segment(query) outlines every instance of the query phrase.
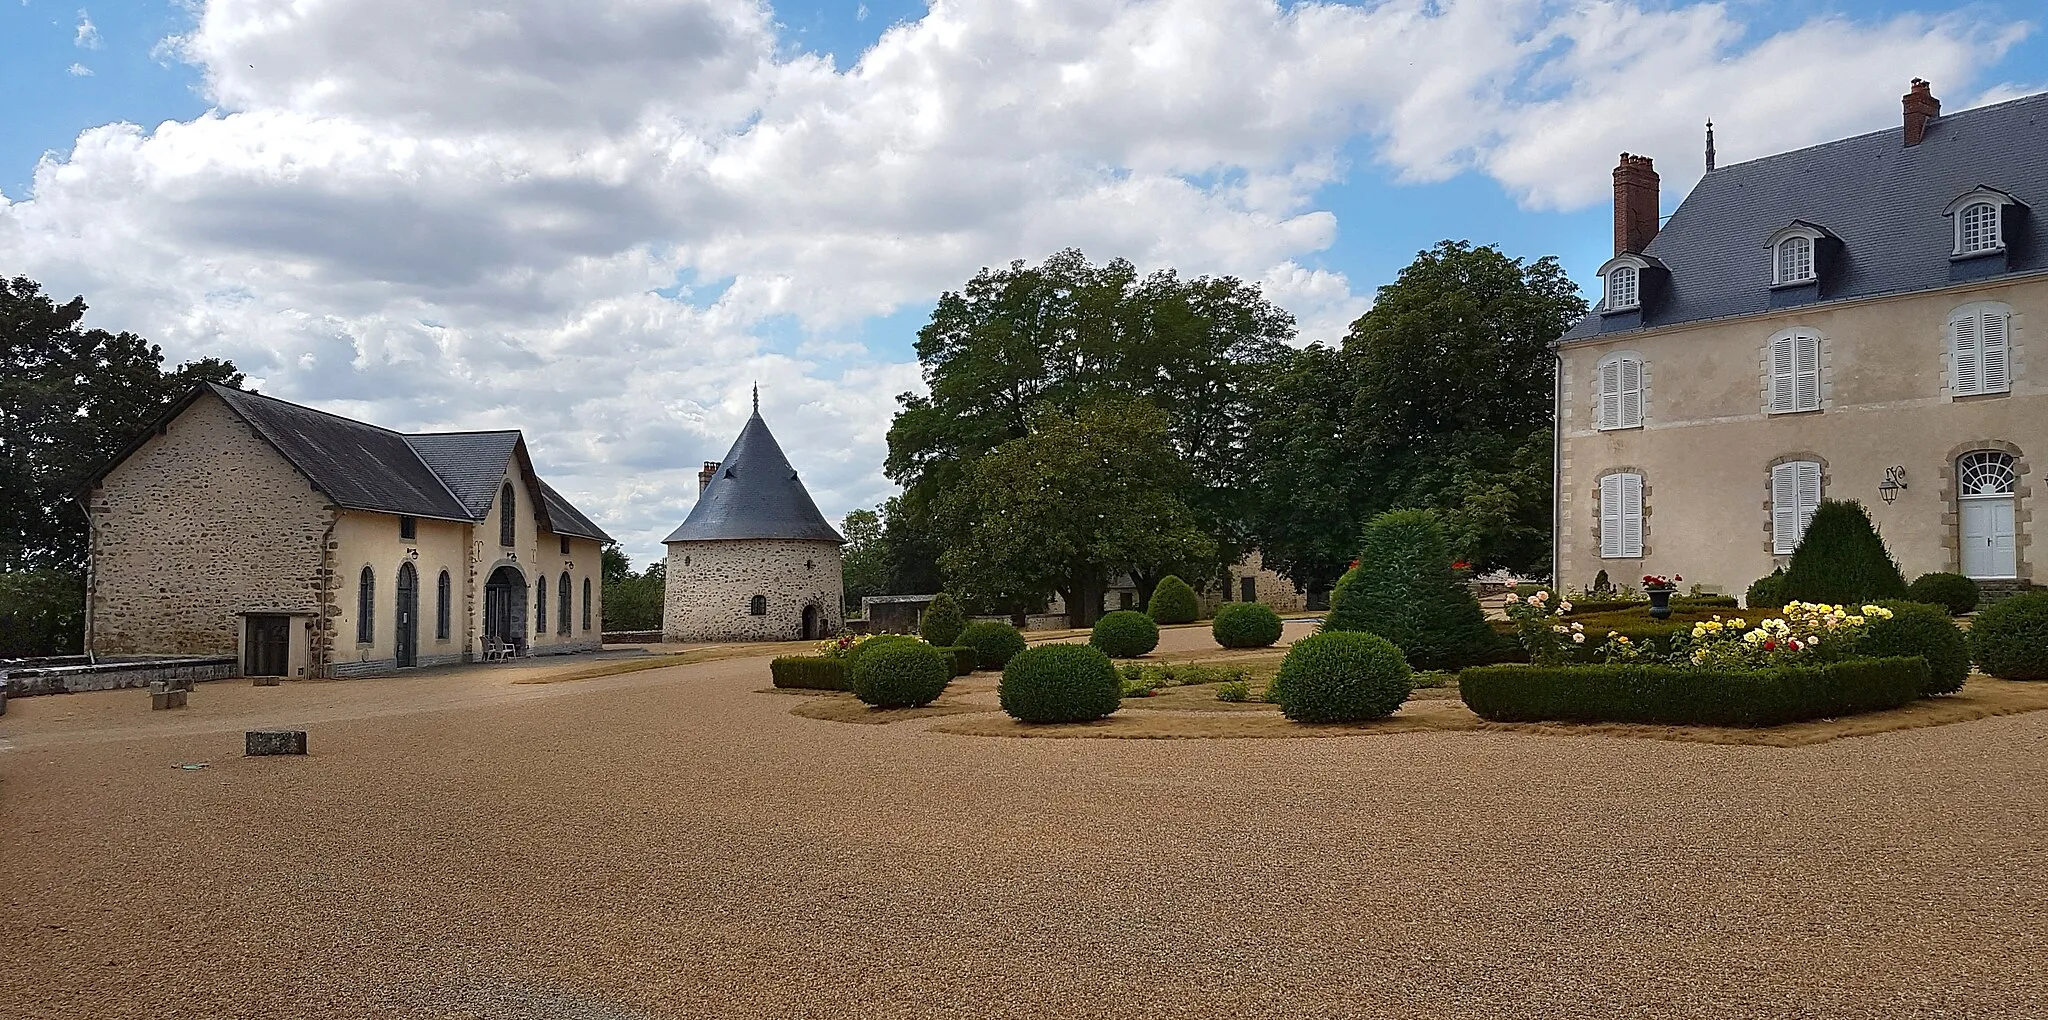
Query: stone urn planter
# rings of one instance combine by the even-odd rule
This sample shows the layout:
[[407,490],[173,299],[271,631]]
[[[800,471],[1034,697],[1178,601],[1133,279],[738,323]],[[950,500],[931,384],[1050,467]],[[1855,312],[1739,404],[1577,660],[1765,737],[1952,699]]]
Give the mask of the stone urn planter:
[[1675,589],[1669,588],[1654,588],[1645,590],[1650,600],[1649,615],[1654,619],[1661,620],[1669,618],[1672,612],[1670,604],[1670,599]]

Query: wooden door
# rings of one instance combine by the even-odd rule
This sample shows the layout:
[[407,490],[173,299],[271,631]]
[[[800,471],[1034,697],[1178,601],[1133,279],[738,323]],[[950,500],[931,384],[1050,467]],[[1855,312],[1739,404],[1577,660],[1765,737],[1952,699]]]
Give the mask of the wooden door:
[[2010,578],[2016,576],[2015,508],[2012,496],[1966,498],[1960,501],[1961,530],[1960,534],[1963,574],[1975,578]]
[[396,586],[396,611],[394,615],[396,629],[395,652],[396,664],[400,669],[417,665],[418,621],[418,581],[416,569],[409,562],[401,565]]
[[289,636],[290,618],[282,615],[253,615],[246,618],[247,636],[245,651],[244,673],[248,676],[287,676],[289,669]]

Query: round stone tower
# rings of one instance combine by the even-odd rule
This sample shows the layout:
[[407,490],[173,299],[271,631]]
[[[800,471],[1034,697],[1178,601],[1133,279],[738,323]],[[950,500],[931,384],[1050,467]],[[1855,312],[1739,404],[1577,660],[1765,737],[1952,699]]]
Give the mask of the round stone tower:
[[843,621],[842,537],[822,516],[759,413],[757,391],[754,412],[722,461],[704,464],[697,503],[682,524],[666,540],[664,630],[667,641],[754,641],[820,639],[837,633]]

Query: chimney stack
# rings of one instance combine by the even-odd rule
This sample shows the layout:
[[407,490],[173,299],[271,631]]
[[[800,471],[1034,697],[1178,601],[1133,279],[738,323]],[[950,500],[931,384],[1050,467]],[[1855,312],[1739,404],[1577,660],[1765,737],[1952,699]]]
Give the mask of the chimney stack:
[[1903,96],[1903,140],[1906,147],[1918,146],[1923,139],[1928,124],[1940,115],[1940,101],[1932,95],[1930,84],[1926,80],[1915,78],[1911,84],[1911,90]]
[[716,476],[722,462],[705,461],[702,465],[699,475],[699,492],[700,496]]
[[1651,157],[1623,153],[1613,173],[1613,200],[1615,253],[1641,253],[1657,232],[1659,225],[1659,175],[1655,172]]

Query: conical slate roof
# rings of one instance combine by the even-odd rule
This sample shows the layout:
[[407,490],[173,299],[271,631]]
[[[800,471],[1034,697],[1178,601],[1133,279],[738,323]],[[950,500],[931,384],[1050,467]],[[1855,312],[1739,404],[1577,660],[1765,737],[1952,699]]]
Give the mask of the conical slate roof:
[[664,542],[764,539],[811,540],[844,544],[844,539],[823,517],[756,409],[683,524],[667,537]]

